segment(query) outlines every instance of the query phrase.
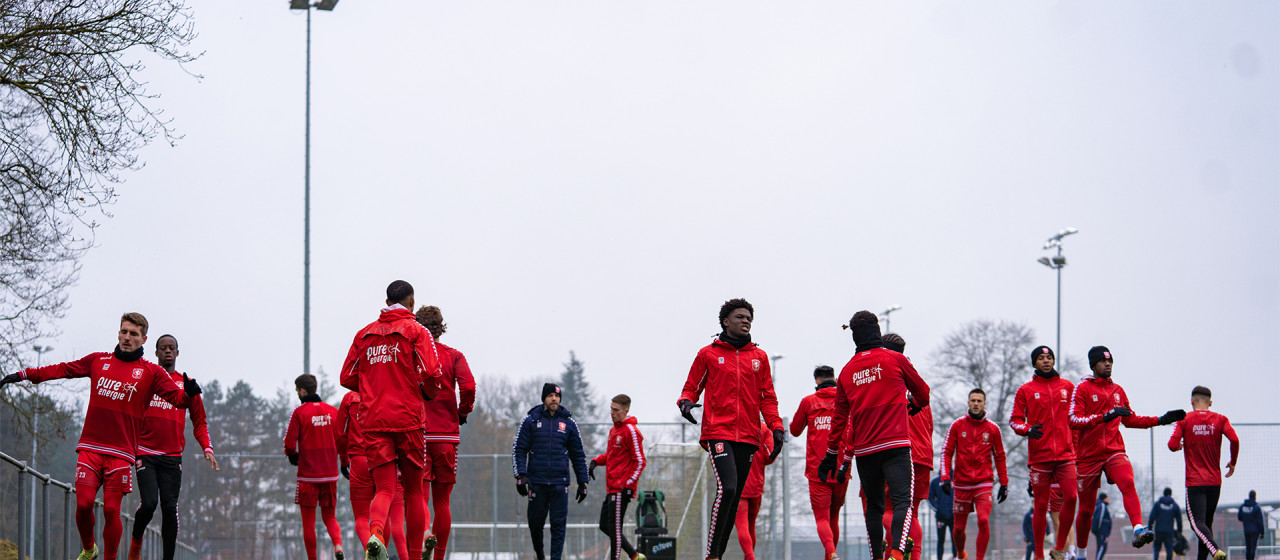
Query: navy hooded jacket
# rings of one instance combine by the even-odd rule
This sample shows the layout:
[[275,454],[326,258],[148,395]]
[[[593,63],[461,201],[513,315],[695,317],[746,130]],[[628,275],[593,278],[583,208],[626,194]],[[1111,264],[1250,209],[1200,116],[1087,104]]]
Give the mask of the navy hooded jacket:
[[1092,532],[1100,537],[1107,537],[1111,534],[1112,528],[1112,521],[1108,506],[1100,496],[1096,503],[1092,523]]
[[1238,514],[1238,518],[1243,524],[1243,529],[1245,533],[1260,533],[1264,531],[1265,525],[1260,507],[1254,499],[1246,499],[1243,503]]
[[941,491],[941,476],[936,476],[931,480],[928,498],[928,502],[935,510],[935,514],[938,519],[948,522],[952,522],[954,517],[953,510],[953,496],[948,496]]
[[522,422],[513,447],[513,469],[516,476],[527,474],[531,483],[536,484],[567,486],[570,482],[570,460],[579,485],[588,482],[588,471],[580,433],[568,409],[561,406],[553,417],[544,406],[540,404],[531,409]]
[[1159,533],[1165,533],[1176,532],[1182,532],[1182,515],[1180,507],[1176,501],[1170,496],[1161,496],[1153,506],[1148,521],[1148,527]]

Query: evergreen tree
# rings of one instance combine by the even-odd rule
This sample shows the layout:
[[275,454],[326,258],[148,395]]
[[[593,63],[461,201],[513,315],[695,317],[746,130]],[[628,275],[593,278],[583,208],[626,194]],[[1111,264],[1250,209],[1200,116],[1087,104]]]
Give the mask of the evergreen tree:
[[584,363],[576,358],[575,352],[571,350],[569,362],[563,364],[564,368],[559,381],[562,392],[562,406],[570,411],[579,426],[585,449],[594,449],[594,443],[597,435],[607,432],[598,426],[590,426],[591,423],[601,423],[607,420],[602,413],[602,409],[590,384],[586,379]]

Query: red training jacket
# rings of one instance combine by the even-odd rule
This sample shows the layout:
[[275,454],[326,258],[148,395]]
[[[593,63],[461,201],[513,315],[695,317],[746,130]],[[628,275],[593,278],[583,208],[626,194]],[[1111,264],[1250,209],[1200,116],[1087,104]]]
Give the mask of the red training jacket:
[[338,410],[336,420],[338,429],[336,439],[337,447],[342,466],[350,467],[350,457],[365,456],[365,444],[358,420],[361,401],[360,394],[354,391],[350,391],[345,394]]
[[764,473],[765,467],[773,462],[768,459],[774,448],[772,432],[765,423],[761,422],[758,448],[754,455],[748,478],[741,495],[742,498],[760,498],[763,494],[765,477]]
[[377,413],[358,416],[363,432],[401,432],[423,429],[425,425],[424,399],[434,398],[440,388],[441,366],[431,334],[417,322],[410,311],[397,304],[382,310],[379,318],[357,333],[343,365],[340,380],[342,387],[361,393],[363,406]]
[[900,353],[882,348],[872,348],[855,354],[842,370],[838,378],[833,423],[827,446],[828,452],[839,452],[847,424],[851,424],[849,432],[851,440],[843,455],[845,460],[899,447],[910,447],[907,394],[911,394],[917,405],[922,407],[929,405],[929,388],[906,357]]
[[[181,456],[185,448],[185,425],[187,412],[190,415],[194,436],[204,452],[213,453],[208,429],[206,415],[202,399],[199,395],[191,399],[190,405],[186,412],[154,394],[145,413],[137,447],[137,455]],[[181,387],[183,375],[177,372],[172,372],[167,375],[175,385]]]
[[708,440],[722,440],[759,445],[758,424],[762,415],[771,429],[782,429],[783,425],[778,412],[778,405],[770,372],[770,363],[766,352],[753,343],[749,343],[740,350],[718,339],[700,350],[694,360],[678,401],[686,399],[696,403],[704,390],[708,395],[701,425],[700,443],[705,447]]
[[791,422],[790,432],[796,438],[807,428],[806,445],[806,460],[805,475],[810,481],[821,482],[817,471],[819,464],[824,457],[830,433],[834,411],[834,402],[837,391],[835,386],[821,388],[803,398]]
[[1039,439],[1028,439],[1028,465],[1076,460],[1073,444],[1073,431],[1070,425],[1071,394],[1074,388],[1073,384],[1059,375],[1052,378],[1046,378],[1038,374],[1033,374],[1033,378],[1017,390],[1009,424],[1016,434],[1024,436],[1034,424],[1043,424],[1044,435]]
[[934,459],[933,436],[934,427],[931,406],[926,405],[916,415],[908,417],[912,459],[914,464],[926,467],[932,471]]
[[298,482],[319,483],[333,482],[338,480],[337,410],[316,397],[314,401],[305,402],[294,410],[291,416],[284,440],[284,448],[286,455],[298,454],[297,477]]
[[1222,480],[1220,466],[1222,437],[1224,436],[1231,442],[1229,466],[1236,464],[1239,452],[1239,439],[1226,416],[1207,410],[1194,410],[1188,412],[1185,419],[1174,424],[1174,430],[1168,444],[1170,451],[1184,450],[1184,456],[1187,487],[1198,486],[1220,486]]
[[994,457],[995,470],[999,477],[1000,484],[1005,486],[1009,484],[1006,462],[1006,456],[999,426],[985,417],[979,421],[966,414],[950,425],[943,445],[941,478],[943,481],[952,480],[954,488],[965,489],[990,488],[994,480],[992,464]]
[[1154,427],[1159,423],[1159,417],[1134,415],[1118,418],[1119,421],[1103,422],[1103,416],[1116,406],[1130,407],[1130,402],[1123,388],[1108,378],[1091,377],[1083,380],[1075,386],[1070,413],[1071,427],[1079,432],[1074,444],[1078,461],[1105,459],[1119,453],[1125,453],[1125,445],[1118,426],[1122,423],[1127,427],[1142,429]]
[[459,351],[442,343],[436,342],[442,373],[440,380],[440,390],[434,399],[425,403],[425,412],[426,442],[439,442],[460,444],[459,421],[473,410],[477,385],[464,355]]
[[78,360],[24,370],[21,377],[35,384],[54,379],[90,377],[91,389],[82,433],[76,448],[77,452],[85,451],[115,456],[134,462],[144,417],[154,395],[159,395],[162,399],[180,408],[187,408],[191,402],[181,387],[175,385],[163,368],[144,359],[125,361],[108,352],[90,354]]
[[637,418],[628,416],[623,422],[615,423],[609,432],[606,452],[594,458],[597,465],[606,467],[606,493],[619,493],[626,489],[637,490],[638,481],[646,465],[646,458],[643,448],[643,436],[637,428]]

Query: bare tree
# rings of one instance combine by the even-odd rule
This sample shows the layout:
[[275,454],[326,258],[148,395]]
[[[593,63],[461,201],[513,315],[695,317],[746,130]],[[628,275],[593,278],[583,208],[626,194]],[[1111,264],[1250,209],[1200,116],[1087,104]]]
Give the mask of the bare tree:
[[169,122],[151,103],[157,98],[140,79],[144,56],[183,64],[197,57],[185,50],[195,36],[190,11],[178,0],[0,0],[0,192],[0,365],[7,372],[22,364],[34,341],[51,335],[49,321],[60,317],[66,304],[65,289],[76,280],[78,259],[92,244],[93,212],[103,212],[116,196],[113,185],[121,181],[120,172],[140,168],[137,152],[159,135],[171,143],[176,139]]

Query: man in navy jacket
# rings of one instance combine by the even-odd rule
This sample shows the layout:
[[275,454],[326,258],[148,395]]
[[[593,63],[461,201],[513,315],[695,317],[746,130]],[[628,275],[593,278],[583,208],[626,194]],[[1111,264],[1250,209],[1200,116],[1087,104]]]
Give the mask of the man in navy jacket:
[[1255,560],[1258,540],[1261,534],[1266,528],[1260,507],[1256,501],[1256,491],[1251,490],[1248,499],[1243,502],[1238,514],[1238,520],[1242,521],[1246,547],[1246,560]]
[[[928,497],[929,504],[934,508],[937,531],[937,560],[943,560],[944,553],[947,536],[951,535],[954,521],[952,496],[944,494],[941,490],[941,476],[935,476],[931,482]],[[952,557],[957,556],[954,540],[952,538]]]
[[542,390],[542,404],[531,409],[522,423],[513,446],[513,468],[519,493],[529,499],[528,520],[532,543],[538,560],[544,560],[543,528],[548,512],[551,516],[551,560],[561,560],[565,538],[568,504],[568,486],[570,482],[570,462],[577,481],[576,499],[580,504],[587,496],[588,469],[579,431],[568,409],[560,407],[561,390],[556,384],[546,383]]
[[1102,560],[1107,550],[1112,529],[1112,520],[1108,509],[1109,501],[1107,494],[1100,493],[1096,503],[1092,521],[1092,532],[1096,539],[1097,552],[1096,560]]
[[1162,496],[1153,506],[1149,517],[1147,526],[1155,532],[1155,537],[1153,549],[1153,560],[1159,560],[1159,555],[1161,548],[1165,548],[1167,560],[1172,560],[1174,553],[1175,534],[1182,532],[1182,512],[1177,502],[1172,497],[1172,488],[1165,488]]

